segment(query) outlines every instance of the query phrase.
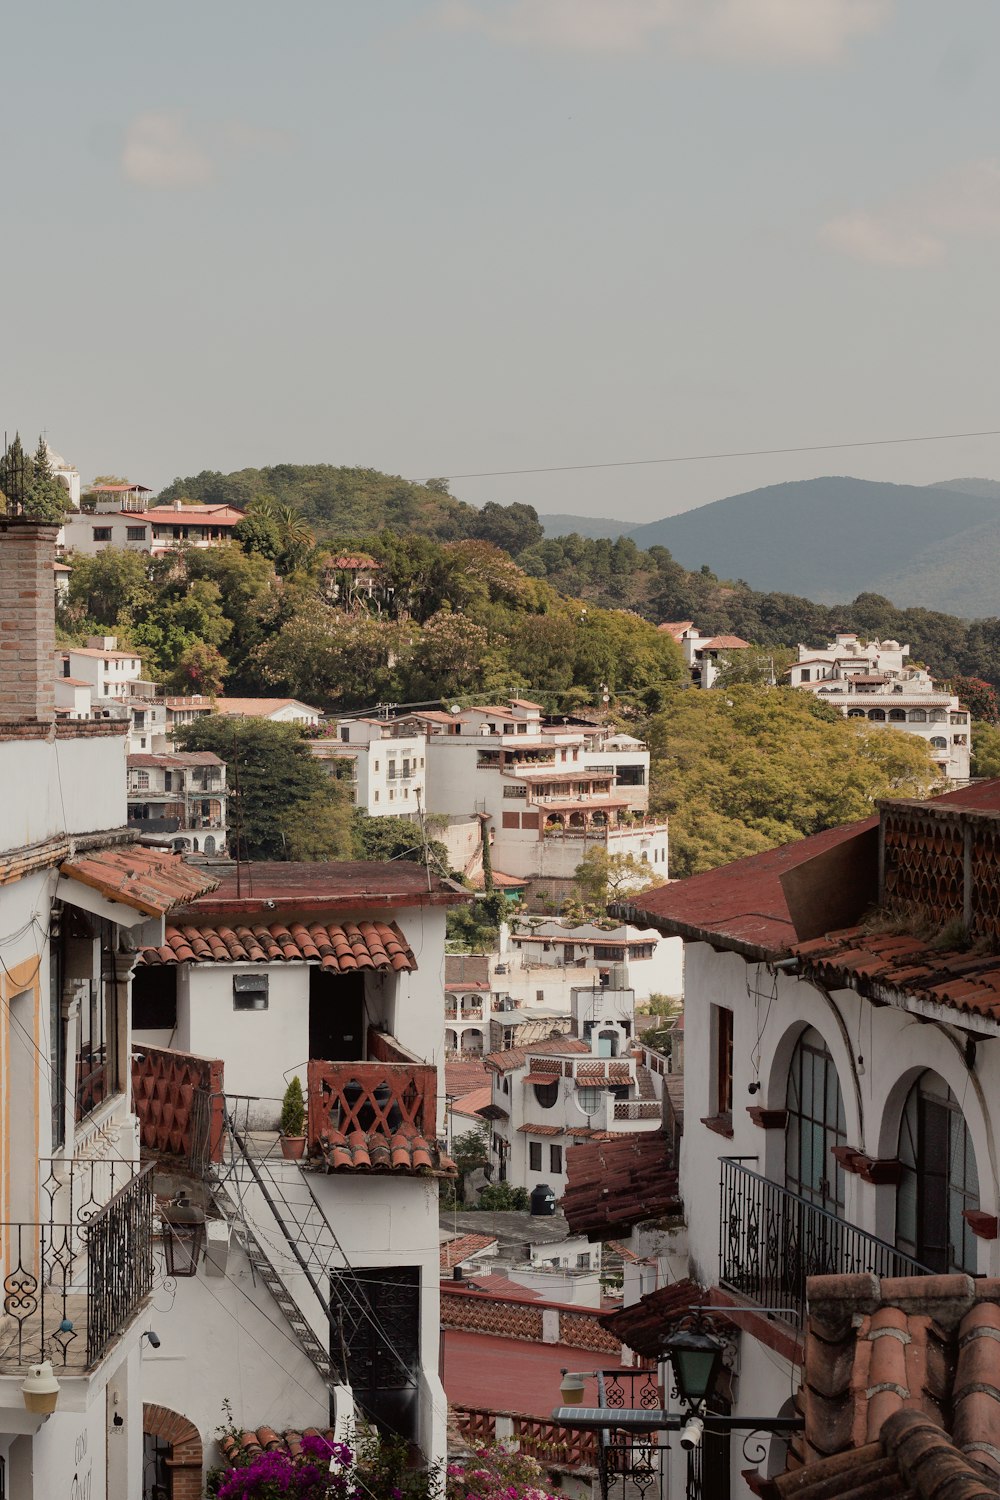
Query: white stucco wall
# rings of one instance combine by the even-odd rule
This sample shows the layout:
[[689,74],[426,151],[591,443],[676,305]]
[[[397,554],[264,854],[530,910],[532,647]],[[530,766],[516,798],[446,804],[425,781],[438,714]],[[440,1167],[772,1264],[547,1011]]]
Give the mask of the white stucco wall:
[[0,741],[0,783],[9,790],[0,799],[0,852],[31,845],[64,833],[82,833],[121,828],[126,822],[125,738],[117,734],[70,738]]

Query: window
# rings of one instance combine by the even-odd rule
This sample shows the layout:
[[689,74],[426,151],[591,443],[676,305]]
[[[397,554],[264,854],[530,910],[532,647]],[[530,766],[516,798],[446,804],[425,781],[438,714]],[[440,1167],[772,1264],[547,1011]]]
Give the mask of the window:
[[801,668],[800,681],[802,683],[808,683],[811,679],[811,668]]
[[563,1169],[562,1164],[562,1146],[559,1144],[550,1144],[550,1173],[557,1175],[561,1175]]
[[348,743],[350,738],[349,727],[345,725],[340,727],[340,738],[343,743]]
[[822,1037],[814,1028],[807,1028],[799,1039],[792,1057],[786,1093],[786,1187],[820,1208],[840,1214],[844,1206],[844,1173],[832,1150],[834,1146],[847,1144],[843,1100],[835,1065]]
[[262,1011],[268,1009],[268,975],[252,974],[250,975],[234,975],[233,980],[233,1011]]
[[128,526],[126,529],[126,541],[141,542],[145,540],[146,534],[145,528],[141,526]]
[[576,1258],[576,1265],[578,1269],[590,1269],[591,1261],[591,1255],[588,1251],[587,1253],[578,1254]]
[[374,803],[378,803],[380,795],[377,789],[374,792]]
[[140,967],[134,972],[132,990],[132,1025],[135,1030],[172,1030],[176,1027],[177,1015],[177,967],[160,965],[153,967]]
[[389,800],[391,801],[395,800],[395,790],[390,788],[389,793]]
[[577,1103],[582,1112],[589,1117],[598,1113],[601,1107],[602,1091],[595,1087],[578,1088],[576,1093]]
[[922,723],[927,721],[927,715],[924,709],[911,709],[908,716],[910,722],[917,723]]
[[503,787],[503,797],[510,799],[526,797],[527,789],[526,785],[514,785]]
[[380,769],[380,763],[378,759],[375,759],[374,764],[374,769],[375,773],[378,773]]
[[93,542],[110,542],[112,538],[112,529],[109,527],[93,527]]
[[542,1146],[540,1141],[531,1141],[529,1144],[529,1170],[536,1172],[542,1172]]
[[353,1270],[330,1272],[330,1299],[340,1333],[333,1339],[337,1372],[345,1356],[344,1383],[350,1384],[366,1417],[381,1427],[388,1427],[408,1442],[415,1441],[421,1361],[420,1317],[421,1305],[421,1268],[357,1266]]
[[540,1107],[547,1109],[552,1108],[557,1101],[559,1088],[558,1076],[553,1078],[551,1083],[533,1085],[535,1097]]
[[118,1045],[118,1030],[117,987],[115,977],[112,929],[110,924],[102,924],[100,958],[101,970],[99,975],[90,981],[80,1006],[78,1047],[76,1062],[76,1119],[81,1120],[118,1089],[117,1067]]
[[715,1076],[712,1082],[712,1098],[708,1102],[714,1117],[732,1115],[733,1105],[733,1013],[722,1005],[713,1005],[712,1010],[712,1029],[715,1035]]
[[939,750],[943,750],[947,749],[947,738],[937,735],[930,738],[930,746]]
[[138,790],[148,789],[150,785],[149,771],[139,770],[133,773],[134,777],[134,787]]
[[920,1076],[907,1097],[900,1126],[898,1155],[903,1167],[896,1198],[896,1246],[936,1273],[978,1272],[977,1242],[962,1212],[979,1207],[979,1183],[973,1145],[958,1101],[942,1078],[927,1070]]

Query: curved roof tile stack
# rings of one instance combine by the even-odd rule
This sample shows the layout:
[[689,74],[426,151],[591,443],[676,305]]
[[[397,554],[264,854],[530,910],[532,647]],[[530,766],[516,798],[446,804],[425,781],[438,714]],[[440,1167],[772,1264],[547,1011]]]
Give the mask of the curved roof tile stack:
[[269,925],[167,925],[164,945],[142,949],[137,963],[148,966],[190,963],[225,963],[318,962],[323,970],[340,973],[367,970],[416,970],[416,961],[404,935],[396,924],[368,921],[321,924],[294,922],[287,924],[275,921]]

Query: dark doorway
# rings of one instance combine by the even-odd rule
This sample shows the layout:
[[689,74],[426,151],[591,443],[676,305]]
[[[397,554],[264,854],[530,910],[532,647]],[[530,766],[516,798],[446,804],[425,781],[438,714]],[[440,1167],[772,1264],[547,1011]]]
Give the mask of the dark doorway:
[[342,1336],[342,1348],[336,1334],[331,1335],[331,1353],[336,1367],[346,1361],[346,1375],[361,1411],[380,1428],[414,1442],[417,1438],[420,1359],[420,1269],[416,1267],[367,1267],[344,1273],[331,1272],[331,1301]]
[[309,1009],[309,1058],[331,1061],[359,1061],[364,1059],[365,1026],[364,975],[360,973],[331,975],[313,967],[310,971]]

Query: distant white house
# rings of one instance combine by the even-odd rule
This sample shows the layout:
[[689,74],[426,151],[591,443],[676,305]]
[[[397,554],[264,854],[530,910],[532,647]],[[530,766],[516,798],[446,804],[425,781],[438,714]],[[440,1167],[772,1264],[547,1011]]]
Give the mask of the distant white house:
[[425,737],[421,734],[401,731],[393,722],[369,717],[342,719],[338,722],[336,736],[313,741],[310,748],[315,756],[330,767],[336,762],[344,763],[355,806],[372,816],[400,815],[417,816],[422,809],[426,811]]
[[926,670],[905,664],[911,648],[894,640],[862,642],[855,634],[839,633],[827,648],[818,650],[799,644],[797,661],[793,663],[788,673],[791,686],[811,693],[840,709],[844,716],[918,735],[927,742],[940,775],[951,781],[967,781],[970,774],[971,728],[969,711],[949,689],[937,685]]
[[681,648],[693,686],[709,690],[715,685],[720,670],[730,659],[733,653],[749,648],[750,643],[733,634],[725,634],[705,636],[691,621],[664,622],[657,628],[662,632],[669,634]]
[[260,697],[250,698],[216,697],[214,701],[214,712],[227,717],[260,718],[279,723],[296,723],[311,726],[318,725],[322,714],[321,710],[293,698],[276,698]]

